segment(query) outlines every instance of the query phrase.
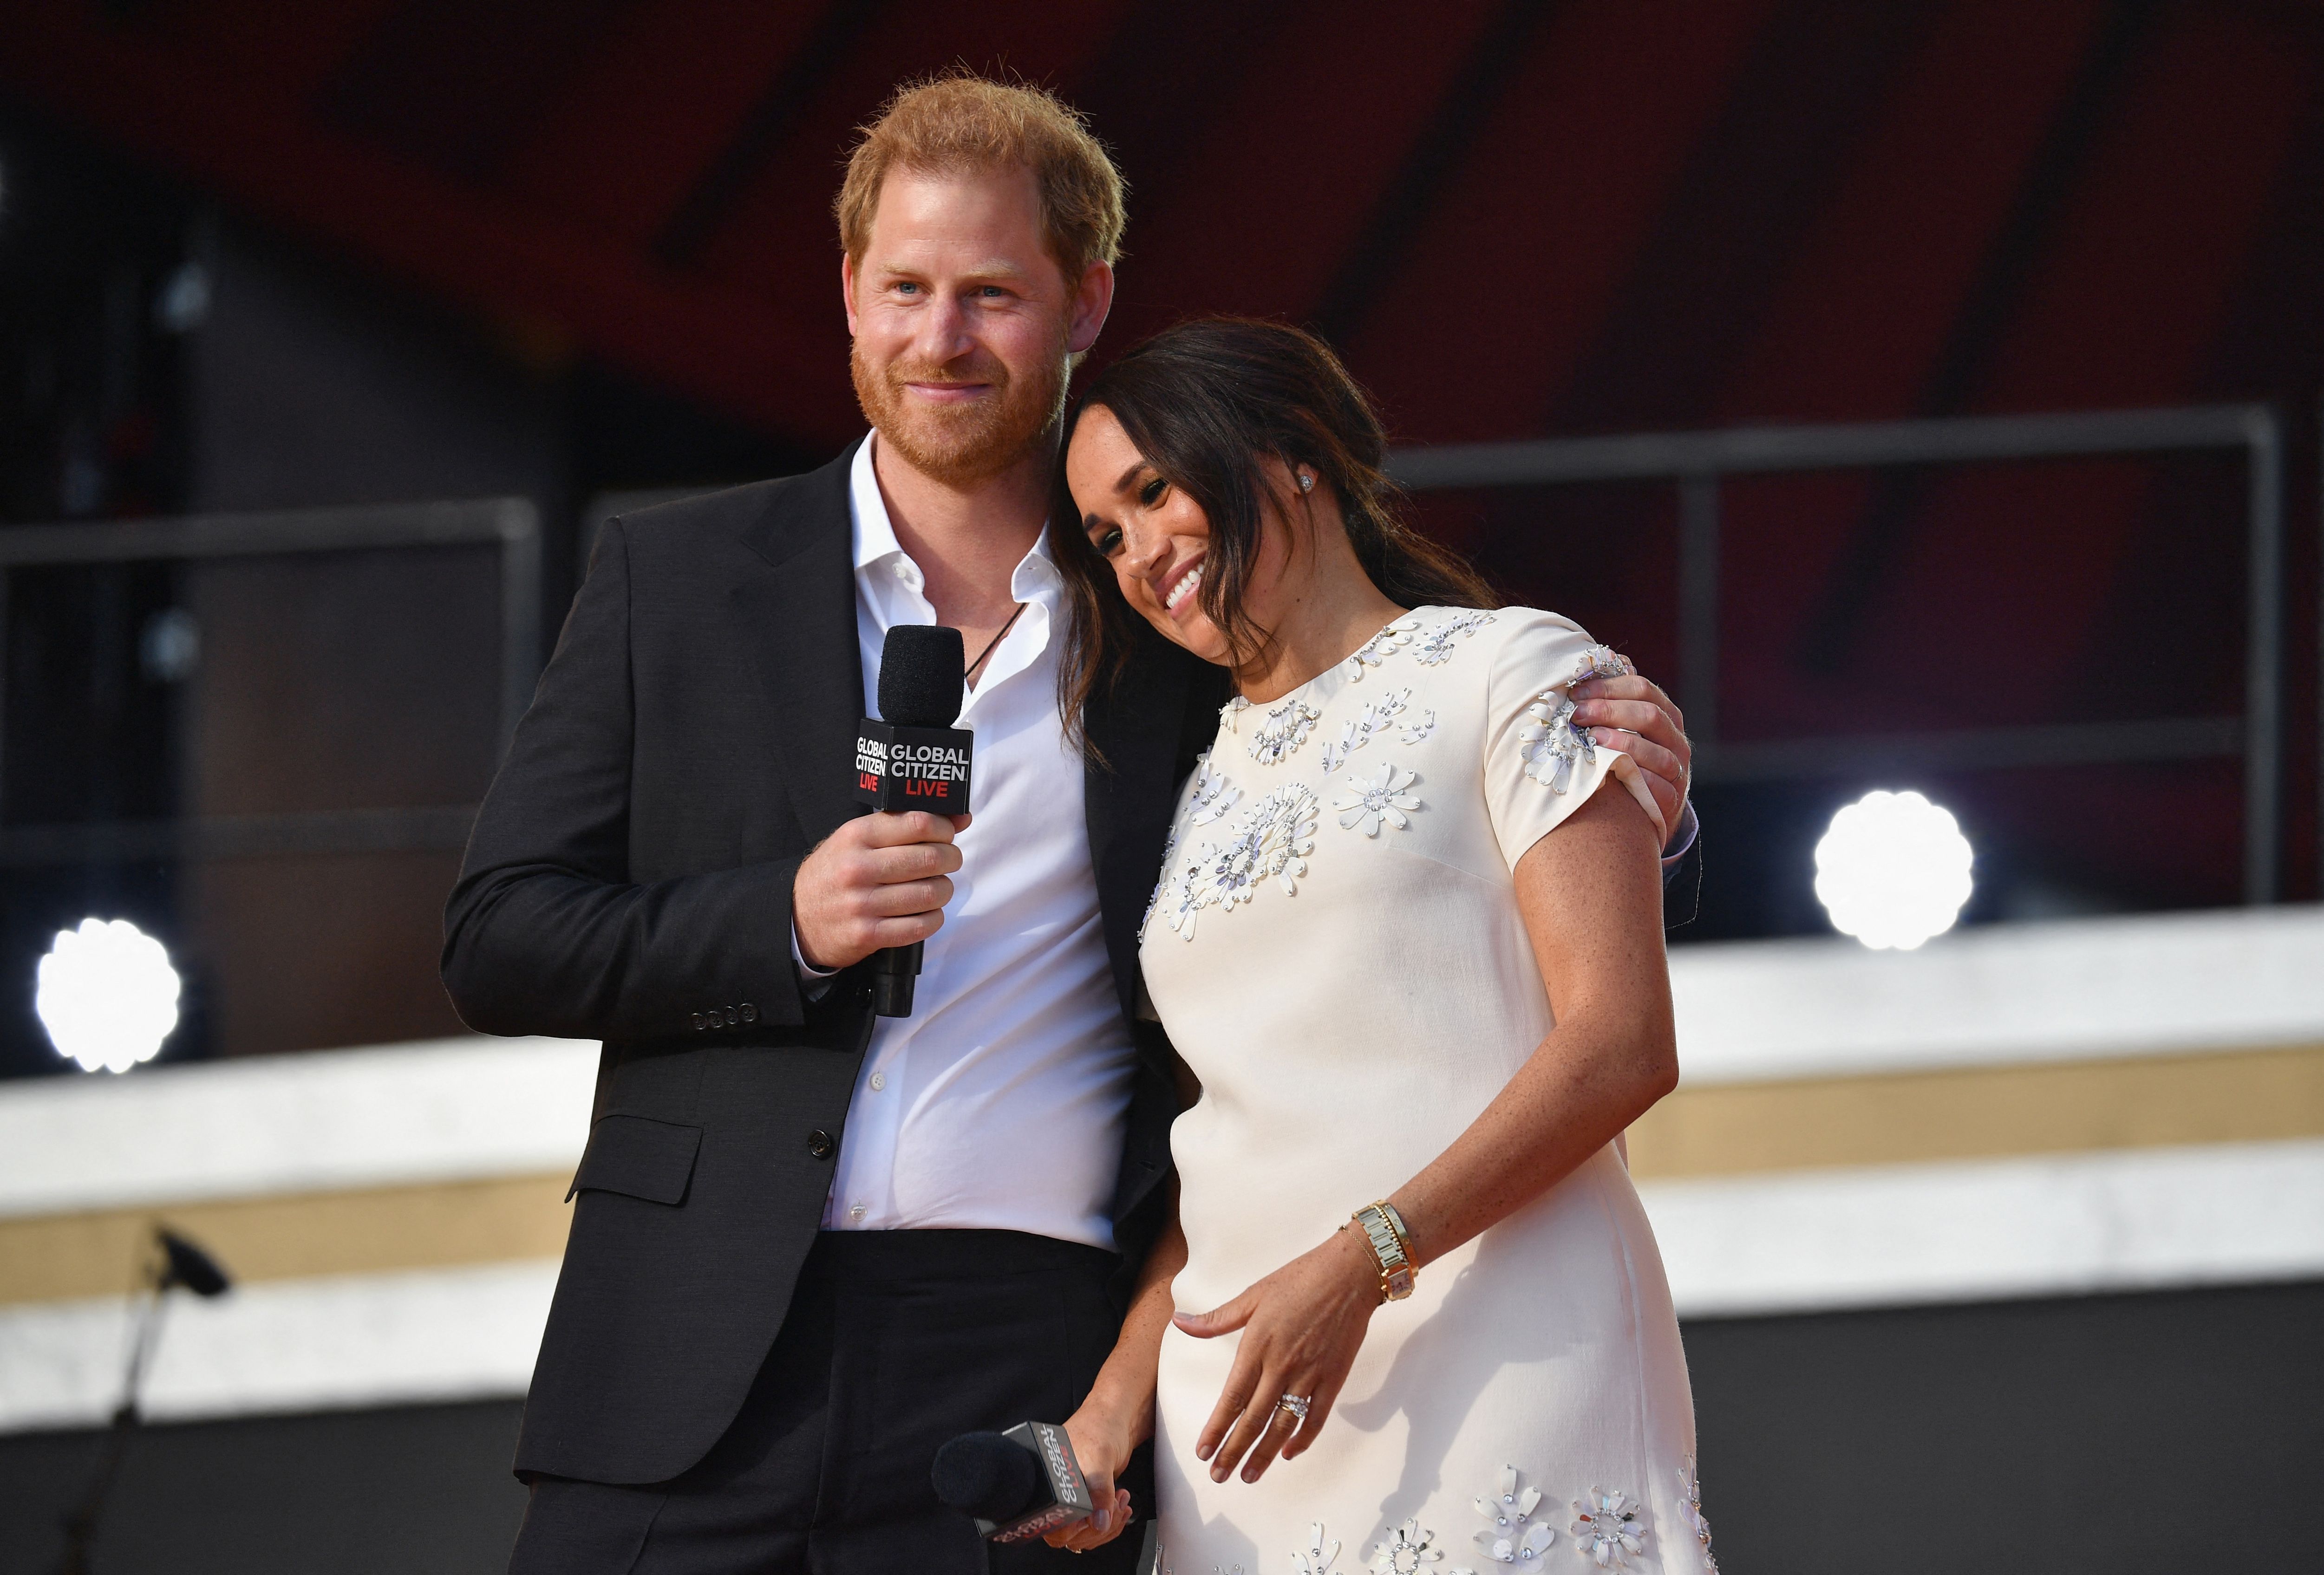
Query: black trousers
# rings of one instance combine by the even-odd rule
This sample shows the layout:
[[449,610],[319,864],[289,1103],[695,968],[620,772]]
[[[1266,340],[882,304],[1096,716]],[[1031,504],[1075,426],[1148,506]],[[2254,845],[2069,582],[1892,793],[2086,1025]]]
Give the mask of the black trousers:
[[[1141,1540],[1137,1527],[1086,1557],[1031,1543],[986,1548],[967,1519],[935,1500],[929,1473],[936,1449],[961,1432],[1003,1428],[1026,1420],[1064,1421],[1082,1403],[1120,1328],[1105,1286],[1119,1260],[1093,1248],[1005,1230],[824,1232],[808,1256],[783,1326],[737,1419],[702,1462],[669,1482],[634,1488],[544,1477],[535,1482],[510,1575],[1027,1575],[1070,1570],[1080,1575],[1130,1570]],[[1140,1521],[1153,1514],[1150,1466],[1142,1455],[1124,1479]]]

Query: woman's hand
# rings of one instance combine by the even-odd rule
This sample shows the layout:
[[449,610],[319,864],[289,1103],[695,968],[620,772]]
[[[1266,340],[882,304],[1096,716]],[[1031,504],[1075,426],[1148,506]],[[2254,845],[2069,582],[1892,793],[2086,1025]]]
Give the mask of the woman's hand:
[[[1243,1480],[1257,1481],[1278,1454],[1288,1460],[1306,1451],[1322,1428],[1365,1337],[1380,1294],[1378,1262],[1354,1231],[1343,1228],[1326,1242],[1265,1277],[1213,1312],[1176,1316],[1176,1326],[1194,1338],[1212,1339],[1239,1329],[1244,1331],[1225,1387],[1194,1448],[1197,1459],[1210,1461],[1213,1480],[1223,1483],[1241,1460]],[[1277,1405],[1285,1395],[1306,1397],[1311,1405],[1303,1423]]]
[[1111,1542],[1130,1525],[1131,1517],[1130,1494],[1114,1485],[1140,1439],[1131,1420],[1099,1394],[1094,1392],[1063,1425],[1098,1510],[1092,1515],[1044,1535],[1049,1546],[1083,1553]]

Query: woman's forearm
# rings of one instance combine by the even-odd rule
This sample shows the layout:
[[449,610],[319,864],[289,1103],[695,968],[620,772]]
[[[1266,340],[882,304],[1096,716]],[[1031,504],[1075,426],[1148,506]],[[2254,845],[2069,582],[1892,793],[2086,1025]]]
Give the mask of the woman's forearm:
[[1160,1343],[1174,1312],[1172,1281],[1186,1261],[1187,1248],[1173,1198],[1169,1217],[1141,1269],[1120,1336],[1093,1386],[1089,1403],[1111,1415],[1133,1445],[1145,1441],[1153,1433],[1155,1396]]
[[1626,1128],[1668,1090],[1670,1081],[1647,1068],[1652,1059],[1622,1036],[1561,1024],[1541,1045],[1523,1069],[1457,1140],[1389,1199],[1408,1226],[1410,1250],[1416,1266],[1440,1257],[1543,1195]]
[[1620,793],[1601,793],[1524,856],[1514,873],[1517,898],[1558,1021],[1510,1082],[1449,1147],[1389,1198],[1407,1224],[1416,1265],[1441,1257],[1544,1194],[1630,1125],[1676,1083],[1676,1061],[1652,834],[1645,816]]

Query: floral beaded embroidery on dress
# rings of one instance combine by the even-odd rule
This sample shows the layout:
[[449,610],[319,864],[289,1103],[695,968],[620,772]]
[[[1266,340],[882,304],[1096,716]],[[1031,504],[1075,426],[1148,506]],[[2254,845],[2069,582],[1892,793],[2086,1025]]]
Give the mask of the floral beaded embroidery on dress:
[[1681,1497],[1679,1513],[1702,1549],[1707,1575],[1718,1575],[1717,1561],[1711,1551],[1711,1530],[1702,1508],[1700,1482],[1697,1475],[1695,1457],[1688,1455],[1678,1471]]
[[[1353,753],[1392,725],[1406,711],[1414,692],[1408,687],[1400,692],[1365,705],[1358,715],[1343,724],[1339,741],[1324,744],[1321,759],[1325,773],[1337,772]],[[1418,743],[1433,729],[1434,712],[1429,712],[1424,723],[1404,729],[1406,743]]]
[[1303,698],[1296,696],[1269,710],[1246,748],[1250,757],[1264,765],[1276,765],[1298,749],[1305,741],[1322,714]]
[[1392,622],[1374,635],[1341,664],[1341,670],[1351,682],[1361,680],[1367,668],[1382,665],[1387,657],[1408,644],[1416,632],[1423,627],[1425,621],[1416,614],[1409,614]]
[[[1232,809],[1241,797],[1241,791],[1212,768],[1208,751],[1197,758],[1195,771],[1189,787],[1185,824],[1188,830],[1217,821]],[[1176,821],[1166,837],[1161,866],[1162,873],[1151,893],[1140,921],[1139,931],[1142,936],[1168,886],[1181,833]]]
[[1413,657],[1424,666],[1436,666],[1449,660],[1454,653],[1456,640],[1473,638],[1478,631],[1496,621],[1492,612],[1471,609],[1459,612],[1429,628],[1412,647]]
[[1408,1518],[1373,1547],[1371,1568],[1381,1575],[1420,1575],[1425,1567],[1441,1561],[1444,1556],[1442,1550],[1434,1546],[1434,1531],[1422,1528],[1416,1519]]
[[1343,1545],[1336,1540],[1326,1544],[1324,1525],[1321,1521],[1311,1524],[1305,1547],[1294,1552],[1292,1561],[1294,1575],[1335,1575],[1333,1565]]
[[1526,775],[1558,794],[1566,792],[1577,767],[1595,764],[1597,746],[1591,730],[1574,720],[1578,705],[1570,694],[1572,687],[1593,677],[1628,675],[1636,671],[1628,659],[1601,645],[1582,654],[1572,677],[1563,684],[1541,692],[1527,707],[1527,720],[1518,732]]
[[[1542,1555],[1555,1543],[1557,1534],[1547,1519],[1536,1516],[1545,1497],[1540,1487],[1527,1485],[1517,1467],[1505,1466],[1492,1492],[1471,1500],[1476,1512],[1487,1524],[1472,1538],[1485,1558],[1496,1563],[1531,1569],[1545,1568]],[[1603,1568],[1630,1569],[1629,1556],[1642,1552],[1647,1536],[1639,1508],[1626,1494],[1592,1488],[1586,1499],[1573,1502],[1575,1550]],[[1434,1533],[1410,1516],[1373,1544],[1370,1564],[1379,1575],[1420,1575],[1447,1557]],[[1332,1575],[1342,1543],[1327,1540],[1323,1522],[1312,1523],[1302,1546],[1292,1553],[1292,1575]],[[1706,1575],[1717,1575],[1717,1564],[1710,1556],[1710,1530],[1702,1516],[1692,1455],[1680,1469],[1681,1511],[1704,1551]],[[1441,1575],[1482,1575],[1477,1569],[1450,1564]]]
[[[1279,788],[1246,811],[1225,844],[1213,844],[1176,864],[1185,833],[1225,816],[1243,797],[1204,753],[1199,760],[1185,815],[1167,838],[1162,871],[1139,925],[1143,935],[1158,908],[1181,937],[1193,939],[1196,913],[1213,905],[1231,909],[1250,900],[1255,884],[1273,876],[1293,895],[1312,848],[1314,794]],[[1595,764],[1598,748],[1589,729],[1576,723],[1570,688],[1590,678],[1634,672],[1627,659],[1604,645],[1593,645],[1578,657],[1571,677],[1536,695],[1517,735],[1526,774],[1563,796],[1579,769]],[[1402,652],[1425,667],[1442,667],[1497,617],[1478,609],[1431,609],[1400,617],[1370,639],[1337,669],[1351,683]],[[1383,824],[1402,831],[1423,802],[1407,790],[1419,779],[1415,772],[1385,763],[1379,769],[1344,778],[1332,804],[1341,824],[1377,840]],[[1323,772],[1335,775],[1376,738],[1396,730],[1406,745],[1417,746],[1433,735],[1438,716],[1433,708],[1412,716],[1415,690],[1408,686],[1364,705],[1319,751]],[[1280,767],[1309,740],[1324,714],[1305,693],[1296,693],[1268,708],[1245,743],[1245,753],[1263,767]],[[1237,695],[1220,709],[1222,732],[1240,736],[1243,714],[1259,708]]]
[[1186,819],[1189,827],[1206,824],[1223,817],[1241,799],[1241,794],[1222,773],[1213,770],[1206,753],[1198,758],[1196,771],[1190,788]]
[[1642,1552],[1647,1534],[1627,1494],[1618,1491],[1610,1493],[1593,1486],[1586,1499],[1573,1501],[1575,1517],[1571,1529],[1577,1541],[1577,1549],[1604,1568],[1628,1568],[1628,1554]]
[[1399,830],[1407,829],[1411,823],[1406,812],[1422,809],[1422,800],[1406,790],[1417,782],[1416,774],[1384,761],[1369,776],[1351,772],[1334,802],[1340,826],[1344,829],[1360,829],[1368,838],[1377,838],[1383,824]]
[[[1544,1495],[1539,1488],[1524,1485],[1521,1474],[1515,1466],[1505,1466],[1495,1493],[1476,1498],[1472,1505],[1488,1524],[1473,1535],[1487,1558],[1499,1563],[1537,1567],[1541,1553],[1554,1543],[1556,1533],[1547,1520],[1534,1518]],[[1448,1575],[1475,1575],[1475,1571],[1456,1569]]]
[[1163,887],[1157,904],[1170,927],[1189,942],[1194,937],[1196,916],[1202,909],[1216,906],[1230,909],[1250,901],[1259,885],[1273,879],[1287,896],[1296,894],[1297,879],[1307,874],[1306,856],[1313,852],[1321,806],[1314,793],[1303,784],[1287,784],[1263,796],[1234,821],[1225,842],[1206,843],[1186,856]]

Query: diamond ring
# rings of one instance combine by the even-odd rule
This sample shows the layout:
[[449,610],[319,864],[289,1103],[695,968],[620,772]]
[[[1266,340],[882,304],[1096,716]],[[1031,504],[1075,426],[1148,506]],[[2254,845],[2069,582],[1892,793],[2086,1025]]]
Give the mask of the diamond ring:
[[1307,1416],[1312,1400],[1310,1396],[1300,1396],[1286,1394],[1277,1401],[1277,1410],[1289,1413],[1298,1421],[1304,1423]]

